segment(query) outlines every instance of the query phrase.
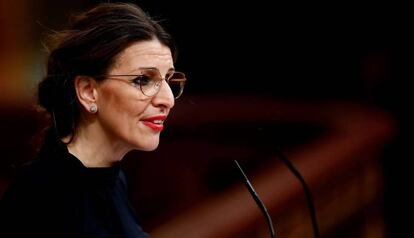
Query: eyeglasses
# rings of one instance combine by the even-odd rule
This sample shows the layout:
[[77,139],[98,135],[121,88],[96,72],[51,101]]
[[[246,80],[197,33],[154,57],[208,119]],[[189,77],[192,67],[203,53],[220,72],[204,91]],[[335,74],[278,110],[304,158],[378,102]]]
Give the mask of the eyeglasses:
[[[157,68],[140,68],[140,74],[136,75],[125,75],[121,74],[117,75],[104,75],[94,76],[97,78],[102,78],[115,80],[119,80],[124,82],[129,83],[133,86],[140,89],[142,93],[146,96],[151,97],[158,93],[161,87],[163,79],[165,80],[171,89],[175,99],[179,98],[182,94],[185,85],[186,77],[184,73],[171,70],[168,72],[164,79],[161,74]],[[130,79],[123,79],[117,77],[135,77]]]

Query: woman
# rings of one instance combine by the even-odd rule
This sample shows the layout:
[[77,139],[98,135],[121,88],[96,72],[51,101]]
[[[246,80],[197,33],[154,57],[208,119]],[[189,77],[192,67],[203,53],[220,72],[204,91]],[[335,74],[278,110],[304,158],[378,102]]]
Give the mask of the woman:
[[149,237],[138,224],[137,219],[127,197],[125,176],[120,168],[119,163],[127,152],[135,149],[146,151],[154,150],[158,146],[160,133],[164,128],[163,124],[174,105],[174,100],[180,96],[186,79],[184,74],[174,70],[175,48],[170,37],[158,23],[152,20],[140,9],[133,5],[104,3],[72,19],[68,30],[58,34],[56,46],[50,52],[46,77],[39,85],[38,97],[40,104],[50,113],[53,124],[46,134],[44,142],[37,159],[23,170],[4,195],[0,208],[0,237],[93,237]]

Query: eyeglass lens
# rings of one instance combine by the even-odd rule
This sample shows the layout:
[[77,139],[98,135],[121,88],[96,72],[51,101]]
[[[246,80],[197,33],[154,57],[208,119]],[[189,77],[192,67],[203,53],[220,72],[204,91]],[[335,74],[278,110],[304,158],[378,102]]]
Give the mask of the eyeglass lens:
[[[152,96],[156,94],[159,90],[161,86],[163,78],[158,70],[154,69],[145,69],[141,71],[142,75],[139,77],[140,81],[140,86],[143,93],[148,96]],[[174,96],[176,99],[181,96],[182,92],[183,92],[184,86],[186,79],[185,74],[180,72],[172,72],[166,75],[166,81],[170,87]]]

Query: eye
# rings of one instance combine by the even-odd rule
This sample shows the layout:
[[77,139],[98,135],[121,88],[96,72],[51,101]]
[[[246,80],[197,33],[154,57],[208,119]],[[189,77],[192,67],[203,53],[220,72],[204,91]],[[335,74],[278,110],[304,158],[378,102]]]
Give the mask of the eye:
[[148,76],[143,74],[144,75],[140,75],[133,79],[132,82],[134,85],[135,86],[145,86],[149,84],[150,84],[151,80],[152,79]]

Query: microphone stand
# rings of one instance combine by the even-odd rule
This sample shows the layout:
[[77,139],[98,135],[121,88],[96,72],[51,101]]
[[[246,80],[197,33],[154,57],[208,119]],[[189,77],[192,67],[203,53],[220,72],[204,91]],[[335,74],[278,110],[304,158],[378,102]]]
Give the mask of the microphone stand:
[[310,213],[311,219],[314,235],[315,238],[320,238],[320,234],[316,215],[316,210],[314,206],[312,196],[309,188],[306,182],[303,177],[300,173],[295,167],[292,163],[280,150],[276,149],[276,154],[295,176],[297,177],[301,184],[304,190],[306,198],[308,208]]
[[251,184],[249,180],[242,169],[237,160],[234,160],[237,166],[243,177],[243,181],[251,195],[260,209],[264,215],[270,231],[271,237],[271,238],[275,238],[275,232],[271,218],[265,206]]
[[[315,238],[320,238],[320,234],[317,221],[316,210],[314,206],[312,196],[309,188],[306,182],[300,173],[295,167],[292,163],[280,150],[276,149],[277,155],[293,174],[297,177],[301,184],[304,190],[306,198],[308,208],[310,213],[312,225],[313,230]],[[248,189],[251,195],[261,210],[264,215],[266,219],[267,224],[268,224],[271,235],[272,238],[275,238],[275,233],[272,221],[270,216],[266,208],[258,195],[255,191],[253,187],[239,164],[236,159],[235,162],[244,179],[243,181]]]

